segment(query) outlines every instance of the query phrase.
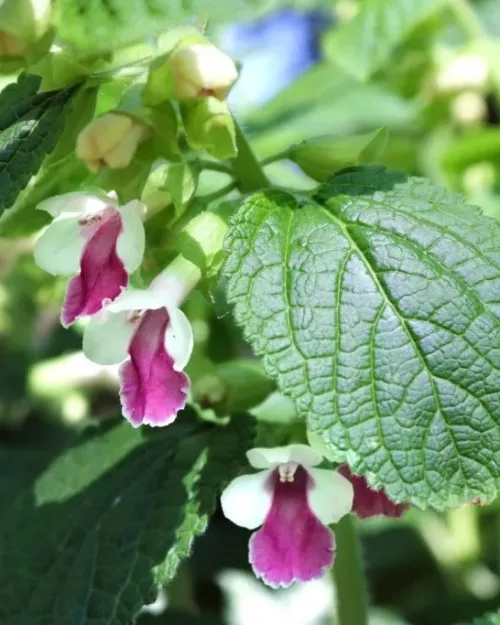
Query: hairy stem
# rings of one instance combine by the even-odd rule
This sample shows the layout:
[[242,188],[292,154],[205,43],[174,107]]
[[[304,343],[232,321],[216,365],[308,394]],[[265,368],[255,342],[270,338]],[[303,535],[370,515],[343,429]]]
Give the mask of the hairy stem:
[[335,564],[333,570],[337,593],[337,607],[334,621],[335,625],[368,625],[368,604],[366,586],[359,542],[354,522],[354,515],[346,515],[337,525],[335,529],[337,545],[337,552]]
[[236,135],[236,141],[238,150],[238,154],[232,161],[232,167],[233,173],[238,181],[238,186],[243,193],[252,191],[256,191],[262,188],[271,186],[261,167],[241,128],[235,119]]

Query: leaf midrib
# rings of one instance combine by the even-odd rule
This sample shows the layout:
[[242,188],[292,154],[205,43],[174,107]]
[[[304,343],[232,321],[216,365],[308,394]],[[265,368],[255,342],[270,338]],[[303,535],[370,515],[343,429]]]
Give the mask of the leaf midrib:
[[[458,461],[458,465],[464,485],[468,483],[462,465],[462,456],[458,449],[452,429],[445,416],[436,386],[434,376],[421,351],[411,329],[408,325],[405,318],[400,314],[395,305],[370,264],[349,232],[347,224],[343,222],[336,216],[329,212],[325,207],[318,205],[319,210],[333,223],[340,229],[351,246],[351,250],[357,253],[365,266],[384,301],[390,307],[394,314],[398,319],[414,349],[428,378],[432,390],[435,406],[435,411],[425,430],[424,446],[433,424],[437,416],[440,415],[446,428]],[[369,348],[371,354],[374,345],[370,344]],[[426,479],[427,484],[431,488],[430,482]]]

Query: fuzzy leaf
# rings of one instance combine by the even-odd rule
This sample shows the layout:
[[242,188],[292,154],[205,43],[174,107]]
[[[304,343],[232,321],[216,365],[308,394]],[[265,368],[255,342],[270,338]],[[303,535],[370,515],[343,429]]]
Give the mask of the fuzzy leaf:
[[[253,434],[249,419],[240,414],[226,428],[200,424],[190,410],[185,410],[173,425],[158,431],[135,430],[126,423],[100,428],[56,457],[35,480],[24,479],[16,490],[0,488],[2,516],[0,523],[2,538],[0,550],[0,621],[15,625],[72,625],[77,622],[101,625],[121,625],[131,623],[142,605],[155,601],[160,571],[162,583],[169,580],[179,559],[187,556],[194,536],[204,530],[222,489],[245,462],[244,452],[252,443]],[[17,474],[15,462],[19,463],[19,474],[32,455],[18,452],[16,457],[10,452],[0,453],[0,459],[8,468],[8,475]],[[165,567],[165,557],[171,566]]]
[[0,95],[0,214],[12,205],[20,191],[26,186],[32,176],[37,172],[45,157],[54,147],[63,128],[66,111],[66,106],[79,88],[73,87],[59,91],[37,93],[40,81],[38,77],[22,74],[17,82],[6,87]]
[[462,196],[449,193],[427,181],[374,166],[342,171],[308,198],[274,191],[257,193],[244,200],[226,240],[227,260],[223,271],[228,279],[227,297],[235,306],[235,315],[270,376],[277,380],[280,391],[294,399],[299,414],[307,418],[309,428],[321,434],[336,460],[347,460],[355,473],[366,474],[372,486],[385,487],[391,499],[444,509],[476,500],[490,501],[497,495],[500,466],[500,224],[464,203]]

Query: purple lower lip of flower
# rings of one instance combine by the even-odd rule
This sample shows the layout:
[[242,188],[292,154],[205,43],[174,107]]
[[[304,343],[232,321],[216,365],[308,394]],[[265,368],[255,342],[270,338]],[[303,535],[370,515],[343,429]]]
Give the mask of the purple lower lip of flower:
[[320,578],[326,569],[333,565],[335,554],[335,541],[333,532],[319,521],[310,508],[306,492],[313,486],[313,481],[305,469],[299,466],[295,472],[292,482],[281,482],[278,469],[274,470],[270,475],[267,487],[273,491],[272,504],[261,529],[253,534],[250,540],[249,550],[250,562],[256,575],[269,585],[275,587],[285,587],[296,581],[304,582]]
[[94,229],[84,248],[80,263],[81,273],[69,280],[62,309],[61,318],[62,325],[66,327],[73,323],[80,317],[86,315],[93,315],[102,309],[104,301],[113,301],[128,284],[128,274],[116,251],[117,240],[122,230],[122,222],[119,214],[115,212],[101,223],[98,227],[93,223],[88,226]]
[[409,504],[398,504],[391,501],[383,490],[374,490],[370,488],[364,476],[356,475],[352,473],[347,465],[343,465],[337,470],[352,483],[354,491],[353,512],[360,518],[368,518],[376,516],[382,516],[400,518],[410,506]]
[[169,324],[169,317],[165,308],[145,312],[132,339],[129,349],[130,359],[120,367],[120,377],[121,389],[120,394],[124,416],[135,426],[146,424],[153,426],[164,426],[175,420],[177,412],[185,407],[189,378],[181,371],[175,371],[173,360],[165,349],[165,334]]

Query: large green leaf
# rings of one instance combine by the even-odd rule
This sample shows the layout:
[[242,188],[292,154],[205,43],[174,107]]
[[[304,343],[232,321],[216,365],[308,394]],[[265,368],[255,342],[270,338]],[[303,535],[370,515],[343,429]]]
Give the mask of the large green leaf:
[[[188,556],[188,547],[196,534],[204,529],[222,488],[245,461],[244,452],[252,443],[253,433],[250,419],[244,416],[235,417],[227,428],[197,423],[192,412],[186,409],[173,425],[158,431],[135,430],[126,423],[100,429],[55,458],[35,480],[25,479],[16,490],[0,488],[2,516],[0,520],[0,622],[12,625],[73,625],[77,622],[101,625],[123,625],[131,622],[143,604],[154,601],[159,581],[166,582],[176,569],[174,559]],[[12,474],[24,474],[27,457],[22,453],[3,452],[0,462],[6,469],[0,476],[8,483]],[[164,563],[167,553],[170,566],[167,571]]]
[[404,41],[414,28],[433,15],[449,2],[448,0],[364,0],[358,14],[353,20],[335,28],[325,40],[325,51],[328,58],[359,79],[366,80],[388,60],[397,45]]
[[376,166],[342,171],[314,195],[294,197],[283,192],[264,191],[245,199],[227,236],[225,274],[228,279],[227,297],[235,306],[236,317],[270,376],[276,379],[281,391],[294,399],[299,413],[307,418],[309,428],[322,434],[336,460],[347,460],[355,472],[365,473],[373,486],[384,486],[393,499],[441,509],[475,500],[490,501],[496,496],[500,471],[500,224],[465,204],[461,196],[451,194],[425,180]]
[[0,212],[12,205],[20,191],[26,186],[30,179],[37,171],[46,155],[52,150],[63,128],[67,104],[76,92],[77,86],[63,90],[38,94],[40,79],[34,76],[21,75],[16,83],[6,87],[0,94]]

